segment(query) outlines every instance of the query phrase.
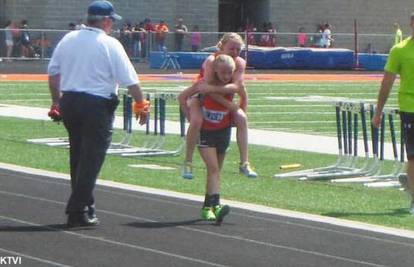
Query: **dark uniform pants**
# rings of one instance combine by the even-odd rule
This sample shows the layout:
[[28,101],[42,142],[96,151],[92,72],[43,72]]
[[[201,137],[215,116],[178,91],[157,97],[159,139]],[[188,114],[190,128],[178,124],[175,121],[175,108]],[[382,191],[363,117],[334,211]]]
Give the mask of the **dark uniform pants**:
[[70,168],[72,192],[66,208],[66,213],[82,213],[86,211],[88,206],[94,205],[94,199],[93,192],[98,174],[101,168],[105,158],[107,150],[110,144],[112,135],[112,127],[114,116],[114,111],[118,103],[116,98],[109,100],[104,98],[82,93],[69,92],[64,94],[61,99],[60,104],[64,124],[69,134],[70,150]]

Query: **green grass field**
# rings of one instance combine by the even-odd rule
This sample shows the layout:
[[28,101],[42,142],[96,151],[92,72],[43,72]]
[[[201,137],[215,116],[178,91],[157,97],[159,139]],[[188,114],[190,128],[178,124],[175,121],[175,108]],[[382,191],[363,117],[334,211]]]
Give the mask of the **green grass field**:
[[[276,180],[271,177],[279,171],[278,167],[283,164],[298,162],[304,164],[303,168],[325,166],[335,162],[335,156],[276,149],[260,146],[250,146],[250,157],[260,175],[259,179],[248,179],[239,175],[237,171],[238,155],[237,148],[232,144],[223,170],[222,191],[223,198],[260,204],[275,207],[389,226],[414,230],[413,219],[408,213],[408,198],[405,193],[394,189],[370,189],[358,184],[332,184],[328,182],[303,182],[291,180]],[[252,128],[269,129],[284,131],[331,135],[335,135],[334,108],[327,102],[300,102],[290,99],[270,99],[266,97],[295,97],[324,96],[345,97],[357,99],[375,99],[378,88],[376,83],[309,83],[249,83],[250,101],[249,118]],[[65,149],[30,144],[25,141],[29,138],[66,136],[63,126],[51,122],[37,121],[0,117],[0,145],[2,149],[0,156],[0,162],[9,163],[61,172],[68,173],[68,155]],[[105,179],[146,186],[202,195],[204,194],[205,178],[204,167],[198,155],[194,158],[196,179],[192,181],[183,180],[180,176],[181,157],[135,158],[122,158],[118,156],[108,156],[101,174],[101,179]],[[46,83],[0,83],[0,104],[10,104],[30,106],[49,107],[50,101]],[[128,167],[129,164],[156,164],[176,168],[172,171],[137,169]],[[176,103],[168,102],[167,118],[175,119],[179,116]],[[169,136],[168,146],[176,147],[180,141],[178,137]],[[147,137],[136,133],[132,143],[139,144]],[[114,141],[120,140],[123,132],[117,131],[114,136]],[[149,86],[163,88],[167,84],[150,84]],[[395,94],[393,94],[390,103],[396,104]],[[175,86],[184,86],[182,82]],[[387,162],[388,169],[392,163]]]
[[[333,104],[337,99],[342,98],[357,100],[368,100],[375,101],[379,87],[378,82],[362,82],[358,83],[350,82],[268,82],[260,83],[251,82],[247,83],[249,95],[249,108],[248,112],[250,128],[273,130],[277,131],[296,132],[327,135],[335,135],[336,128],[335,121],[335,111]],[[48,107],[50,103],[47,82],[2,82],[0,86],[0,103],[41,107]],[[158,90],[178,88],[183,88],[190,83],[172,82],[170,83],[147,83],[142,85],[145,91],[150,92],[157,88]],[[168,101],[167,106],[167,119],[178,120],[178,109],[176,101]],[[386,106],[397,106],[396,91],[394,89]],[[397,121],[396,130],[400,126]],[[119,107],[118,114],[122,111]]]

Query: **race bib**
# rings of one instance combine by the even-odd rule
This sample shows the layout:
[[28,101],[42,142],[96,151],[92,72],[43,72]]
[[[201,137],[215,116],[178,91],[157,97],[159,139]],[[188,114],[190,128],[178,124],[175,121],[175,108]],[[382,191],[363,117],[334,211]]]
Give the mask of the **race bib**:
[[217,123],[217,124],[221,122],[226,114],[227,114],[227,112],[212,110],[207,109],[203,107],[203,115],[205,120],[210,122],[213,123]]

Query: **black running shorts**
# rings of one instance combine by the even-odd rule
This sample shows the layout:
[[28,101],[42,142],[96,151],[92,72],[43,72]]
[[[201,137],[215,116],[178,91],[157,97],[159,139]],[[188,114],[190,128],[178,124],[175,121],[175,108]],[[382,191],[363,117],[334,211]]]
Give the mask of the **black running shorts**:
[[414,113],[400,112],[401,120],[405,136],[405,144],[407,157],[410,161],[410,159],[414,159]]
[[200,132],[200,136],[198,144],[198,148],[214,147],[217,149],[217,153],[220,154],[224,154],[229,146],[231,134],[231,129],[230,127],[218,130],[207,130],[201,129]]

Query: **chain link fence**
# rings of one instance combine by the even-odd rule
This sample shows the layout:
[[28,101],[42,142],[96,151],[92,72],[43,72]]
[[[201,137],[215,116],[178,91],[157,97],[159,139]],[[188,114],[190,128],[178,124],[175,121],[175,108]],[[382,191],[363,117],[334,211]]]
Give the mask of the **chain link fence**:
[[[214,51],[217,43],[224,34],[219,32],[189,32],[179,35],[173,32],[161,34],[153,32],[147,32],[116,30],[110,34],[121,42],[130,57],[134,61],[146,61],[151,51],[185,52]],[[32,29],[17,29],[12,30],[8,29],[0,29],[0,58],[3,60],[19,60],[50,59],[54,48],[60,40],[68,31],[62,30]],[[244,38],[245,42],[248,46],[252,45],[271,48],[274,47],[321,47],[321,33],[280,33],[258,32],[240,32],[239,34]],[[344,48],[361,53],[386,54],[393,45],[394,38],[394,34],[366,34],[344,33],[333,33],[332,48]],[[29,40],[25,40],[22,33],[27,30]],[[6,36],[12,36],[12,40],[8,41]]]

